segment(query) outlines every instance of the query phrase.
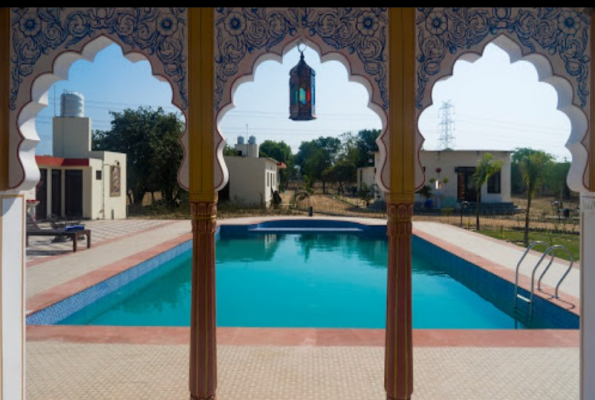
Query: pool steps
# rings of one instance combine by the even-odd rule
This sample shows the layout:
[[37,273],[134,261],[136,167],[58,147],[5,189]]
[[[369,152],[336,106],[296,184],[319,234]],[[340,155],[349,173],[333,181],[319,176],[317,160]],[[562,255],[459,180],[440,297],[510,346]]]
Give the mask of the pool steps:
[[[534,241],[526,249],[516,266],[515,281],[515,292],[514,306],[515,312],[519,311],[517,305],[519,299],[529,305],[528,315],[527,316],[528,320],[531,319],[533,310],[534,284],[536,270],[538,269],[544,259],[550,254],[550,260],[538,279],[537,289],[541,291],[540,283],[542,279],[552,264],[555,258],[555,250],[563,250],[568,254],[570,261],[568,268],[558,281],[557,286],[556,284],[554,298],[559,299],[558,290],[560,285],[570,271],[574,263],[574,259],[570,251],[565,246],[559,245],[550,246],[548,242],[542,241]],[[533,247],[540,244],[547,246],[547,248],[544,252],[539,260],[533,268],[531,276],[531,286],[530,297],[524,296],[518,293],[518,277],[521,264],[528,253]]]

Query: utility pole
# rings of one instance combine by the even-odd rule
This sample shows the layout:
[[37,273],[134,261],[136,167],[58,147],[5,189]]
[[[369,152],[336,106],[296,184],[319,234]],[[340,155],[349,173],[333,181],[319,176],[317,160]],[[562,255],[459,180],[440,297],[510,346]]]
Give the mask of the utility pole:
[[440,135],[438,139],[438,149],[441,150],[449,149],[453,149],[455,145],[454,130],[455,130],[454,123],[452,117],[454,114],[454,106],[451,102],[451,99],[443,103],[439,110],[439,115],[440,121],[439,123]]

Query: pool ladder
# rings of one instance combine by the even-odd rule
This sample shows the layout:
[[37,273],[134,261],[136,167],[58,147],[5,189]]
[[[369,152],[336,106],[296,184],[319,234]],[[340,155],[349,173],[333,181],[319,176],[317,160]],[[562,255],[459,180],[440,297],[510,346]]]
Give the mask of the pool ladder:
[[[517,303],[519,299],[529,305],[528,321],[532,319],[534,291],[535,273],[545,258],[550,254],[550,258],[549,262],[539,277],[537,284],[537,290],[541,291],[540,285],[542,279],[552,264],[555,258],[555,250],[563,250],[568,254],[570,261],[569,265],[565,272],[558,281],[555,288],[554,298],[559,299],[558,291],[559,287],[570,271],[573,265],[574,261],[572,254],[565,246],[559,245],[554,245],[550,246],[546,241],[534,241],[527,248],[517,264],[515,278],[515,291],[514,308],[517,309]],[[518,293],[518,279],[520,266],[526,256],[533,247],[540,244],[548,246],[537,263],[533,268],[531,276],[531,284],[530,297],[528,298]]]

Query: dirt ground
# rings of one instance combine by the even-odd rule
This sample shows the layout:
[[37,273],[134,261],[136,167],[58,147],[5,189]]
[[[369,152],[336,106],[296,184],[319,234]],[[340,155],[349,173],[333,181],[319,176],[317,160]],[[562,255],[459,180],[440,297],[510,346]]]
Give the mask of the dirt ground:
[[[386,215],[385,209],[381,207],[372,207],[366,208],[361,200],[356,197],[344,196],[339,196],[334,193],[323,195],[318,188],[314,194],[299,201],[294,201],[294,190],[287,190],[280,194],[282,199],[282,205],[278,208],[239,208],[223,204],[218,207],[218,218],[222,219],[260,215],[308,215],[311,206],[314,215],[327,215],[378,218],[385,219]],[[539,197],[532,200],[530,228],[535,229],[575,233],[579,231],[578,207],[579,201],[578,196],[574,196],[569,200],[564,202],[562,207],[570,209],[570,218],[555,217],[552,207],[552,203],[555,199],[551,197]],[[522,212],[509,216],[492,216],[480,218],[480,224],[482,228],[498,230],[503,229],[520,229],[524,227],[525,217],[526,197],[513,197],[513,201]],[[460,214],[456,211],[449,216],[439,213],[428,215],[414,214],[413,221],[435,221],[475,229],[475,214],[463,215],[462,222]],[[182,207],[178,210],[167,212],[160,208],[153,212],[136,215],[130,215],[131,218],[189,218],[189,209]],[[145,201],[147,205],[151,204],[151,196],[147,194]]]
[[[563,202],[564,206],[571,210],[569,218],[558,218],[554,215],[551,204],[554,199],[550,197],[532,199],[530,228],[537,229],[572,232],[578,232],[579,228],[578,210],[578,198]],[[298,207],[305,212],[310,205],[313,209],[314,214],[318,213],[332,215],[362,216],[381,218],[386,218],[385,210],[370,210],[365,208],[360,200],[356,198],[349,198],[330,195],[315,194],[309,197],[309,205],[307,199],[298,202]],[[496,216],[480,217],[480,227],[490,229],[506,229],[523,228],[525,223],[525,209],[527,202],[525,198],[514,197],[513,201],[522,212],[509,216]],[[460,226],[462,217],[456,212],[449,216],[437,213],[432,215],[418,215],[414,213],[413,220],[424,221],[435,221]],[[475,229],[476,218],[474,214],[463,214],[462,226]],[[284,205],[290,204],[294,191],[286,191],[282,196]]]

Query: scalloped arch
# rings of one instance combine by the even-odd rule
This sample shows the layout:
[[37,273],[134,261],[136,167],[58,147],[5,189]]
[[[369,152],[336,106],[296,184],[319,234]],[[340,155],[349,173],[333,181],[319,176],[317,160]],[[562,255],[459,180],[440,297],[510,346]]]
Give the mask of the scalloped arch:
[[[219,128],[219,124],[227,112],[231,110],[235,107],[233,100],[235,92],[243,83],[253,82],[257,68],[263,63],[267,61],[275,61],[281,64],[283,61],[283,56],[299,45],[299,39],[296,38],[285,45],[280,53],[267,52],[260,55],[256,58],[251,66],[250,71],[242,75],[234,76],[231,85],[231,93],[228,103],[221,104],[219,109],[216,112],[216,120],[217,124],[216,131],[215,151],[219,162],[220,170],[215,186],[215,190],[219,190],[227,184],[228,172],[223,159],[223,149],[225,144],[225,140]],[[338,52],[329,52],[323,55],[318,44],[310,39],[304,39],[303,43],[307,46],[315,50],[321,59],[321,63],[328,61],[337,61],[346,68],[348,76],[348,81],[361,84],[368,91],[368,101],[367,106],[379,116],[382,126],[381,133],[378,140],[379,150],[383,159],[387,159],[387,145],[380,139],[385,136],[387,124],[387,115],[386,110],[376,103],[372,102],[372,93],[373,89],[370,80],[365,76],[354,74],[352,71],[350,62],[344,55]],[[381,181],[377,185],[384,190],[387,191],[387,184]],[[377,179],[382,178],[378,174]]]
[[[376,183],[385,191],[389,191],[388,138],[387,132],[388,114],[388,78],[387,29],[388,17],[386,8],[342,8],[332,7],[304,8],[261,8],[257,9],[225,8],[216,10],[215,21],[216,40],[215,51],[216,91],[215,96],[216,120],[220,121],[224,114],[233,107],[233,93],[241,83],[253,80],[254,71],[258,64],[267,60],[281,61],[284,54],[296,45],[300,37],[320,55],[322,62],[332,60],[341,62],[348,71],[349,81],[361,83],[369,92],[368,107],[380,116],[383,128],[378,140],[381,164],[376,176]],[[227,172],[222,155],[224,140],[216,127],[214,144],[216,153],[215,190],[222,188],[227,183]],[[422,142],[418,132],[417,142]]]
[[[185,29],[187,18],[185,9],[161,8],[71,8],[65,9],[47,8],[23,9],[11,9],[11,87],[9,131],[9,187],[14,190],[28,190],[33,188],[39,179],[39,172],[35,160],[35,149],[39,140],[34,123],[36,114],[48,104],[48,89],[58,80],[67,79],[69,68],[74,61],[81,59],[92,61],[98,52],[112,43],[119,44],[126,58],[133,62],[144,59],[150,62],[153,76],[170,84],[172,88],[172,104],[181,110],[187,119],[187,85],[186,78],[187,40]],[[188,188],[188,172],[187,137],[186,131],[180,140],[184,151],[184,160],[178,174],[178,179],[183,188]]]
[[[588,138],[590,97],[589,93],[588,38],[589,18],[571,8],[543,9],[503,8],[476,8],[470,9],[448,8],[418,9],[416,13],[417,29],[417,107],[416,120],[419,121],[420,114],[432,104],[431,91],[435,83],[452,75],[455,62],[460,59],[472,62],[480,58],[486,45],[493,43],[508,53],[512,62],[522,60],[530,62],[537,70],[539,81],[549,83],[558,93],[558,109],[568,116],[571,123],[571,132],[566,145],[572,156],[571,167],[566,181],[573,191],[582,192],[587,191],[589,178],[588,165],[590,161]],[[539,35],[526,35],[536,20],[558,27]],[[573,19],[575,30],[565,29],[564,19]]]

